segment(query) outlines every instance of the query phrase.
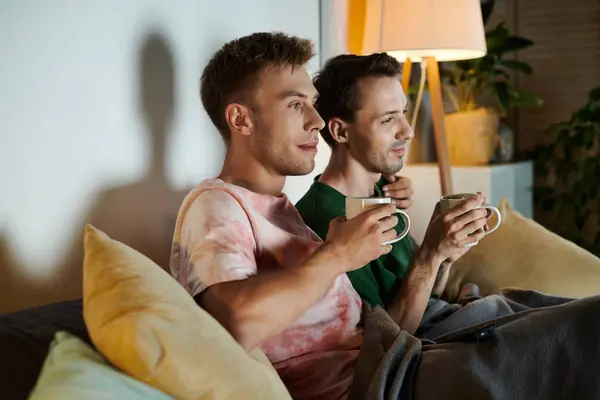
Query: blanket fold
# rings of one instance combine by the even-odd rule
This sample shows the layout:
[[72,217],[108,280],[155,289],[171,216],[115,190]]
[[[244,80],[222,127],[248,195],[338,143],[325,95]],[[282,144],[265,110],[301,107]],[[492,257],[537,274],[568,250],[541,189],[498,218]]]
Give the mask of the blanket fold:
[[[358,357],[354,377],[348,400],[435,399],[600,399],[600,296],[577,300],[547,296],[537,292],[512,289],[496,295],[476,299],[462,307],[440,301],[430,304],[424,317],[418,338],[400,329],[382,308],[365,305],[364,316],[364,342]],[[494,320],[496,325],[490,340],[478,341],[462,340],[482,322]],[[451,341],[435,342],[445,337],[453,337]]]

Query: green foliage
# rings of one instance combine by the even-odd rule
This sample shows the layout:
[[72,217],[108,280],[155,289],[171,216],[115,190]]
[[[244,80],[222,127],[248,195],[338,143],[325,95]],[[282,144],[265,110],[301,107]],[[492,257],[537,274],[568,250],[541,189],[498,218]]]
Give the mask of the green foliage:
[[539,216],[538,220],[556,233],[600,256],[600,90],[600,86],[589,93],[588,102],[567,121],[554,124],[547,129],[544,143],[537,146],[534,152],[537,181],[534,193],[536,212]]
[[[491,95],[495,100],[500,114],[505,115],[511,107],[536,107],[542,104],[541,98],[533,93],[518,89],[510,83],[511,74],[521,73],[529,75],[533,72],[531,66],[525,62],[517,60],[505,59],[505,56],[533,45],[532,41],[521,36],[511,35],[505,23],[503,22],[486,31],[487,54],[483,58],[446,63],[440,65],[440,73],[444,80],[446,93],[453,104],[456,111],[472,111],[481,106],[482,100]],[[487,24],[494,8],[494,0],[482,4],[482,15],[484,24]],[[447,87],[452,86],[456,88],[456,95]]]

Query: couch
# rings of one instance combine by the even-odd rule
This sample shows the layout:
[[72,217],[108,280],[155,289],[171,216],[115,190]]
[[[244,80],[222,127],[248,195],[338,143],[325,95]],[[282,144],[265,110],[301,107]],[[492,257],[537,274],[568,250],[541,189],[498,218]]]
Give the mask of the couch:
[[[142,327],[145,338],[149,328],[152,334],[163,328],[154,326],[139,309],[139,304],[131,304],[129,308],[119,309],[127,297],[120,297],[139,289],[138,297],[146,303],[154,301],[174,315],[187,307],[193,312],[201,312],[199,308],[186,299],[186,294],[175,281],[170,282],[163,270],[132,250],[88,226],[86,233],[86,260],[84,264],[84,297],[89,297],[86,303],[80,299],[47,305],[0,316],[0,385],[2,389],[2,399],[26,399],[36,383],[56,332],[66,331],[103,353],[118,367],[146,382],[167,392],[172,389],[172,385],[146,377],[127,363],[139,356],[134,350],[125,350],[101,330],[108,330],[115,338]],[[484,239],[454,266],[444,297],[453,300],[464,283],[473,282],[481,286],[484,294],[494,293],[504,287],[520,287],[535,289],[559,296],[582,297],[600,293],[600,259],[546,230],[532,220],[522,217],[504,200],[499,206],[503,220],[501,227]],[[259,355],[248,365],[249,359],[239,363],[241,351],[227,334],[205,313],[196,315],[200,323],[196,335],[206,327],[212,334],[202,338],[208,351],[215,349],[231,353],[239,352],[229,358],[243,369],[260,370],[256,381],[262,380],[270,390],[260,398],[290,398],[280,389],[274,370],[265,367],[265,359]],[[123,314],[132,316],[124,328],[122,320],[115,322]],[[230,369],[232,364],[214,365],[210,369]],[[158,318],[177,320],[178,315],[158,316]],[[218,399],[210,393],[204,399]],[[178,332],[183,337],[190,332]],[[206,386],[215,386],[212,381]],[[129,267],[119,269],[123,264]]]
[[82,316],[82,299],[77,300],[62,302],[11,313],[0,316],[0,381],[1,393],[0,398],[9,400],[26,399],[34,386],[37,380],[51,343],[56,333],[62,330],[69,332],[92,345]]
[[58,400],[81,398],[88,400],[115,398],[123,400],[169,400],[174,399],[191,400],[292,399],[271,363],[259,348],[246,352],[217,321],[195,303],[186,290],[165,271],[144,255],[88,224],[85,231],[83,273],[83,298],[34,308],[0,316],[0,399]]

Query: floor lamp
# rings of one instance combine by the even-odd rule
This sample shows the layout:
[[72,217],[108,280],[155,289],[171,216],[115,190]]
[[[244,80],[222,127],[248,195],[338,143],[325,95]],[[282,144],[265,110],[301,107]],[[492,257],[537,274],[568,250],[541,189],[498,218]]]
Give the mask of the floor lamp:
[[480,0],[350,0],[350,7],[356,6],[364,12],[364,25],[360,27],[364,30],[361,54],[368,54],[384,51],[404,63],[402,81],[403,88],[406,94],[409,85],[412,62],[419,61],[426,72],[431,103],[435,145],[440,177],[441,191],[443,195],[453,193],[451,171],[444,122],[444,112],[438,62],[462,60],[483,57],[487,52]]

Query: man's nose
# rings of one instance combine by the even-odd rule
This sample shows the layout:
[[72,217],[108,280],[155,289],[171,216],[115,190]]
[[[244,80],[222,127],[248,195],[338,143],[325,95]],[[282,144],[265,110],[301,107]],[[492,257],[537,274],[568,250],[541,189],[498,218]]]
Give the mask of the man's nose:
[[396,135],[397,140],[411,140],[414,136],[414,132],[410,125],[408,123],[404,124],[403,124]]
[[311,107],[311,111],[306,126],[308,132],[310,132],[316,129],[316,130],[321,131],[325,126],[325,122],[321,117],[320,115],[314,107]]

